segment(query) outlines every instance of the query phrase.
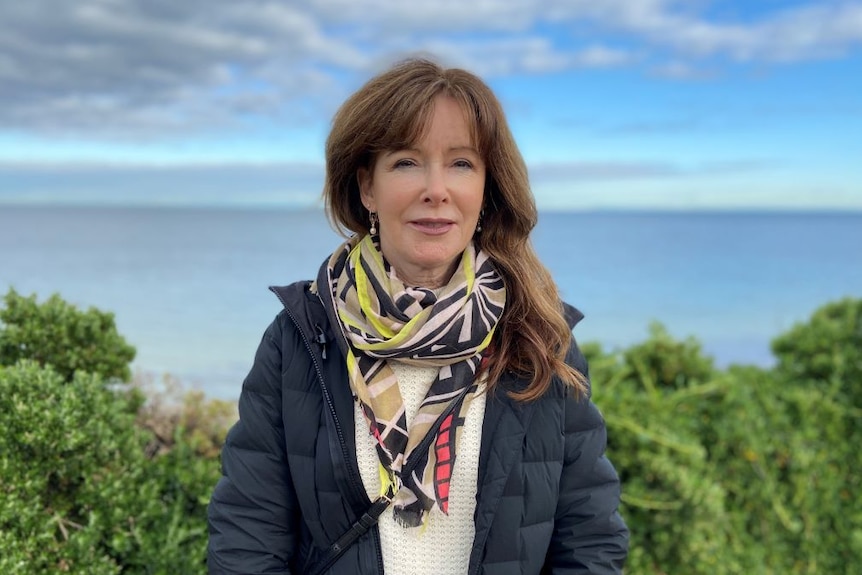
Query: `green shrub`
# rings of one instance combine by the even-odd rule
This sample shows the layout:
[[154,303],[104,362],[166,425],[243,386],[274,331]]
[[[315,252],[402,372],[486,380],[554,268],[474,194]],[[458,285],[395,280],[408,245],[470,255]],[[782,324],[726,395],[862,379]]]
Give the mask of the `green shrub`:
[[[622,351],[605,352],[595,343],[581,346],[590,363],[593,397],[605,415],[609,431],[608,451],[623,481],[622,512],[633,534],[626,572],[630,575],[851,574],[862,573],[862,508],[855,503],[862,488],[862,459],[856,446],[862,444],[862,300],[848,299],[825,306],[772,343],[778,361],[774,370],[742,365],[719,371],[695,339],[676,340],[656,323],[647,339]],[[217,455],[227,427],[237,417],[232,403],[208,400],[199,392],[182,393],[175,384],[159,394],[137,384],[123,391],[106,384],[106,378],[126,378],[133,351],[115,331],[111,316],[93,309],[83,313],[54,296],[41,306],[12,292],[6,296],[7,310],[0,310],[0,549],[0,573],[36,575],[61,572],[95,574],[203,574],[206,539],[206,505],[219,474]]]
[[596,402],[605,414],[609,430],[609,453],[623,480],[622,511],[633,534],[627,574],[843,573],[862,573],[862,510],[854,503],[862,490],[860,445],[862,413],[852,399],[859,392],[861,300],[847,300],[816,310],[810,321],[777,338],[774,345],[779,362],[775,370],[741,366],[715,371],[694,340],[674,341],[661,328],[653,328],[649,339],[624,351],[606,354],[594,346],[587,346]]
[[[725,491],[699,435],[698,406],[719,392],[724,383],[716,379],[702,380],[704,373],[676,371],[671,367],[712,365],[707,359],[694,355],[688,343],[673,342],[663,331],[653,331],[653,337],[625,353],[593,355],[590,370],[594,388],[593,398],[605,415],[609,432],[608,452],[619,473],[623,486],[622,512],[631,530],[631,546],[626,573],[738,574],[739,562],[725,552],[732,537],[732,511],[727,508]],[[665,357],[656,357],[655,350],[661,350]]]
[[97,377],[79,371],[70,382],[50,368],[43,368],[31,361],[23,361],[11,367],[0,367],[0,464],[0,574],[38,575],[65,572],[87,574],[203,574],[206,542],[205,512],[209,494],[218,476],[218,460],[197,457],[191,444],[179,434],[169,452],[150,459],[143,448],[152,441],[152,435],[138,427],[125,399],[117,395]]
[[622,352],[623,366],[629,376],[637,380],[651,393],[660,390],[675,389],[692,386],[711,380],[715,373],[712,359],[703,355],[701,345],[693,337],[680,341],[672,337],[664,326],[658,323],[652,323],[649,328],[649,337],[644,343],[633,345]]
[[799,324],[773,341],[772,348],[778,360],[777,370],[790,382],[798,382],[805,386],[814,385],[820,388],[829,388],[831,394],[836,394],[857,408],[862,408],[862,299],[846,299],[825,305],[816,310],[808,322]]
[[111,392],[106,390],[101,380],[93,375],[79,373],[69,382],[52,369],[42,368],[32,361],[24,361],[12,367],[0,367],[0,422],[4,431],[0,436],[0,483],[3,493],[0,506],[0,572],[33,575],[63,572],[104,574],[121,572],[115,552],[132,540],[127,521],[137,514],[140,476],[143,470],[142,437],[136,432],[131,415],[122,410]]
[[4,296],[5,307],[0,309],[0,365],[12,365],[21,359],[30,359],[43,366],[50,365],[65,380],[70,381],[77,370],[97,375],[105,379],[126,381],[130,379],[129,365],[134,358],[135,351],[116,330],[113,314],[91,308],[82,312],[55,294],[42,304],[37,303],[36,296],[24,297],[12,289]]

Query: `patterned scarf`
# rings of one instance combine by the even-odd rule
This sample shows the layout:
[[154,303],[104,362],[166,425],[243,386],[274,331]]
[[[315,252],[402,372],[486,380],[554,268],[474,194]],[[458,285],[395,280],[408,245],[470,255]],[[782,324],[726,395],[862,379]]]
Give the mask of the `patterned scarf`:
[[[376,445],[380,463],[381,493],[394,493],[394,517],[403,526],[414,527],[423,524],[435,503],[447,515],[449,486],[464,418],[477,389],[474,377],[504,309],[506,295],[503,281],[486,253],[476,252],[472,242],[464,251],[457,269],[448,284],[435,292],[429,289],[406,286],[384,260],[373,236],[353,237],[332,255],[327,266],[328,283],[339,321],[347,342],[347,364],[351,389],[358,399]],[[386,361],[391,359],[419,366],[440,366],[439,372],[408,429],[403,401],[395,374]]]

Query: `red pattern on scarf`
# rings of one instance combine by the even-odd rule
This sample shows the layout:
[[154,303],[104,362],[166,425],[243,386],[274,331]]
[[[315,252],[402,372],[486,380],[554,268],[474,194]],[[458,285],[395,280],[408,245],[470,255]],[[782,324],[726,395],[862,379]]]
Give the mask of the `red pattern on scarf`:
[[451,425],[453,420],[454,414],[449,414],[443,421],[438,431],[435,443],[436,463],[434,473],[434,483],[437,496],[442,511],[448,515],[448,503],[455,444],[451,431]]

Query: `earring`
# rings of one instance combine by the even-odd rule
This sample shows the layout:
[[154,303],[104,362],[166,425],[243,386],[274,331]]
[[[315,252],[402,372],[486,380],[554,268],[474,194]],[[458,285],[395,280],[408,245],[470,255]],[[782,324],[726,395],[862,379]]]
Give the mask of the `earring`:
[[369,232],[372,236],[377,234],[377,230],[376,225],[378,220],[376,212],[369,212],[370,226]]
[[484,212],[483,208],[480,212],[479,217],[477,221],[476,232],[478,233],[482,232],[482,220],[484,213]]

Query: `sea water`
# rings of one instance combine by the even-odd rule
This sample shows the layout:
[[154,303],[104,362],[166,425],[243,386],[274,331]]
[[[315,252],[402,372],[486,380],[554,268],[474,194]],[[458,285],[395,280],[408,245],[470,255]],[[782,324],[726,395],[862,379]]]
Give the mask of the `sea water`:
[[[94,306],[114,313],[119,330],[137,350],[134,368],[144,374],[168,374],[217,398],[236,398],[264,329],[282,307],[267,287],[315,277],[319,266],[342,240],[329,226],[321,210],[91,207],[83,208],[0,206],[0,295],[12,287],[24,295],[35,293],[41,302],[54,292],[80,307]],[[862,213],[568,213],[543,213],[532,237],[534,247],[555,278],[563,298],[587,315],[575,331],[578,341],[598,341],[610,350],[644,340],[651,321],[661,321],[675,337],[695,336],[720,367],[734,363],[771,364],[770,341],[824,303],[846,296],[862,297]]]

